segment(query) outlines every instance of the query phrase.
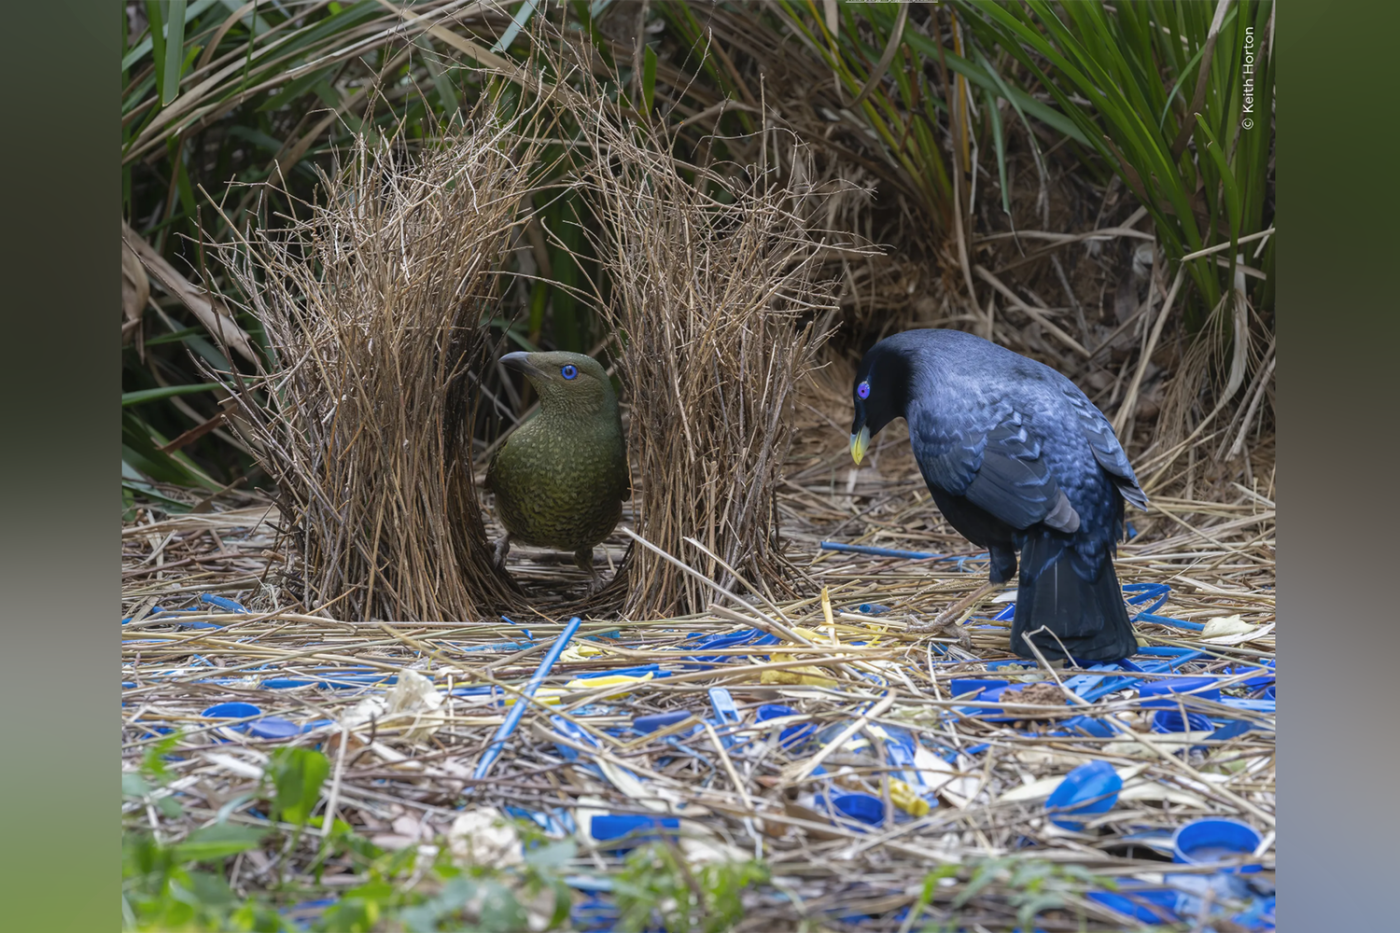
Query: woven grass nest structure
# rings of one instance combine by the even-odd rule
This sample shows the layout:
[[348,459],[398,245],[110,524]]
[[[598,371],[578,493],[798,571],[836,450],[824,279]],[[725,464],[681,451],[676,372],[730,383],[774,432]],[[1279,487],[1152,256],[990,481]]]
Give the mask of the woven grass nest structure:
[[[804,180],[805,154],[795,145],[760,165],[722,172],[679,164],[659,131],[634,124],[606,97],[565,91],[502,118],[500,101],[487,101],[436,141],[409,154],[401,144],[363,141],[323,178],[321,201],[276,233],[254,233],[224,258],[274,351],[262,379],[228,386],[241,402],[244,432],[278,486],[281,511],[301,562],[293,593],[306,607],[343,620],[475,620],[506,611],[604,611],[648,618],[700,611],[717,591],[750,587],[767,598],[795,596],[801,586],[780,548],[776,499],[797,383],[812,369],[836,308],[833,283],[817,275],[824,244],[813,229],[818,189]],[[613,333],[614,362],[628,407],[636,493],[624,530],[633,542],[610,585],[588,603],[530,592],[493,564],[472,441],[489,371],[501,349],[487,325],[510,276],[505,256],[532,213],[542,160],[536,121],[564,118],[580,126],[583,143],[562,186],[582,192],[592,216],[578,219],[612,281],[612,296],[592,295]],[[699,563],[704,578],[675,559]]]

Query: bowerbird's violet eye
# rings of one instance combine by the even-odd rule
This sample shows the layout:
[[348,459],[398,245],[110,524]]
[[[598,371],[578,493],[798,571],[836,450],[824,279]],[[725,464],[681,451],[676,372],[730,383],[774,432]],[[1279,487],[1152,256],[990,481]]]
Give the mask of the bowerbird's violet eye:
[[862,381],[857,387],[857,394],[859,398],[863,400],[868,398],[870,394],[870,387],[868,381]]
[[576,367],[572,364],[565,364],[561,370],[561,375],[567,380],[571,380],[575,378],[578,372]]

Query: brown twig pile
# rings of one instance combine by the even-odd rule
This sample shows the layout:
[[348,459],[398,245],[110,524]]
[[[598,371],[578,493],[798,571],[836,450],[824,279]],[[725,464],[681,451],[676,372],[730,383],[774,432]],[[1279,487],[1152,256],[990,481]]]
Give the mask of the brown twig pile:
[[410,158],[399,146],[362,138],[337,171],[323,177],[322,197],[308,215],[276,234],[258,233],[225,256],[230,271],[268,335],[274,361],[260,383],[232,386],[246,417],[246,430],[275,481],[303,563],[305,604],[327,608],[340,619],[469,619],[509,599],[509,584],[494,568],[472,477],[471,429],[481,377],[494,349],[483,318],[501,289],[501,255],[522,217],[538,152],[520,117],[504,123],[488,98],[476,111]]
[[[788,589],[792,571],[779,546],[776,501],[782,464],[792,438],[791,415],[796,384],[814,364],[836,308],[832,282],[818,277],[818,258],[823,247],[811,221],[818,191],[802,179],[807,155],[792,144],[779,183],[775,152],[765,151],[763,164],[727,172],[684,166],[674,158],[664,130],[633,122],[600,94],[578,98],[596,114],[580,121],[596,158],[580,183],[588,190],[599,222],[589,234],[614,287],[610,302],[602,303],[604,317],[620,337],[619,372],[631,405],[631,442],[640,473],[635,531],[665,553],[700,562],[704,574],[725,587],[750,579],[771,598],[773,588]],[[651,549],[633,548],[623,567],[630,588],[623,614],[648,617],[698,611],[714,595],[706,586]]]

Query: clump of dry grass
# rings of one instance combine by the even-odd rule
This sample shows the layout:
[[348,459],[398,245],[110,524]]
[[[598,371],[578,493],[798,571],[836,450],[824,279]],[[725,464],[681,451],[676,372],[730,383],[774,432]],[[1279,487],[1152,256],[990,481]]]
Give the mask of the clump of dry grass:
[[[780,548],[776,499],[783,461],[792,440],[794,388],[814,364],[837,307],[834,282],[819,275],[822,246],[813,219],[825,215],[824,193],[806,181],[806,152],[790,139],[781,154],[774,149],[783,135],[769,133],[760,165],[695,168],[676,161],[666,131],[634,120],[600,94],[585,94],[573,100],[583,132],[595,159],[581,179],[599,222],[589,233],[613,287],[602,313],[619,336],[618,370],[631,408],[631,446],[641,473],[634,530],[653,545],[697,567],[723,587],[734,586],[736,576],[767,591],[789,588],[793,573]],[[629,589],[623,612],[634,617],[697,611],[713,596],[707,587],[649,549],[633,547],[623,566]]]
[[251,310],[266,330],[273,360],[260,383],[233,387],[242,404],[249,438],[260,449],[301,555],[307,607],[325,607],[339,619],[472,619],[510,599],[510,584],[494,568],[473,481],[471,432],[482,375],[495,350],[483,317],[501,291],[501,255],[523,215],[537,153],[536,135],[498,116],[488,97],[476,111],[412,155],[395,142],[377,144],[363,137],[337,169],[323,177],[321,201],[279,233],[258,232],[224,257]]

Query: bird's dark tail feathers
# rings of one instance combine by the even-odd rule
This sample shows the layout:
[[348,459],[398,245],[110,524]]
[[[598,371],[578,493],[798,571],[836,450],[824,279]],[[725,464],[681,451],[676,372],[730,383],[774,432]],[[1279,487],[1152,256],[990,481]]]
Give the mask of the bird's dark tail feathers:
[[1139,649],[1112,563],[1106,556],[1096,579],[1086,582],[1074,568],[1069,542],[1062,536],[1047,533],[1027,535],[1021,550],[1021,567],[1011,639],[1013,652],[1022,657],[1035,657],[1022,635],[1046,627],[1055,637],[1043,631],[1031,638],[1047,659],[1071,658],[1092,662],[1111,662],[1133,655]]

